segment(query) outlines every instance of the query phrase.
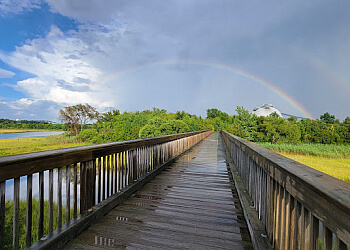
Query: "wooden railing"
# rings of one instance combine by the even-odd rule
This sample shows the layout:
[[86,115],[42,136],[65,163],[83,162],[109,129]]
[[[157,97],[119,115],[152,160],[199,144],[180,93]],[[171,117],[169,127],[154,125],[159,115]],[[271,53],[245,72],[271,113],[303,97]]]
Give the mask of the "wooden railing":
[[268,238],[275,249],[349,249],[350,245],[350,184],[318,171],[299,163],[226,132],[222,131],[221,134],[236,168],[252,201],[253,205],[267,233]]
[[[102,216],[110,209],[128,196],[143,184],[162,167],[201,140],[209,135],[213,131],[202,131],[144,139],[87,146],[34,153],[5,157],[0,158],[0,250],[8,247],[16,249],[31,246],[35,248],[39,247],[48,248],[53,246],[44,242],[56,241],[61,245],[75,234],[87,227],[95,219]],[[8,201],[5,188],[8,183],[13,184],[13,196]],[[5,218],[6,210],[13,206],[13,212],[9,218]],[[24,227],[26,238],[25,243],[19,239]],[[33,200],[33,193],[34,187],[38,189],[38,197]],[[26,188],[26,195],[20,195],[20,190]],[[5,234],[11,225],[12,231],[9,236]],[[25,200],[25,207],[20,207],[21,200]],[[10,225],[6,225],[6,221],[13,221]],[[65,231],[68,236],[60,237]],[[10,238],[12,244],[7,244]],[[66,186],[63,191],[61,185]],[[39,241],[32,245],[38,238]]]

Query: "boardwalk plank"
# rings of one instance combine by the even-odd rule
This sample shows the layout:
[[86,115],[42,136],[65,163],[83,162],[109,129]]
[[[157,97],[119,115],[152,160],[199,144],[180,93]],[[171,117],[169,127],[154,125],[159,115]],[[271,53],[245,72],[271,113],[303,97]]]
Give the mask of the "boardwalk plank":
[[97,223],[93,225],[65,247],[69,249],[77,249],[108,248],[112,247],[118,249],[196,249],[200,248],[207,249],[253,249],[236,190],[230,181],[225,161],[225,156],[221,140],[217,134],[213,134],[196,147],[181,157],[171,166],[123,203],[111,211]]

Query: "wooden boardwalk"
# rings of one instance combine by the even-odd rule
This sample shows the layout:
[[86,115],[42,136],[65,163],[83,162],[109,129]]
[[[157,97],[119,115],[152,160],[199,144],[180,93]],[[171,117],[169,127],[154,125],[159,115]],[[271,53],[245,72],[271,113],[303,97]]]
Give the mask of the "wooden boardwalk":
[[133,249],[247,249],[253,249],[247,227],[239,200],[233,184],[230,180],[225,161],[225,154],[221,140],[216,132],[210,136],[193,149],[182,156],[173,164],[122,204],[112,210],[100,221],[90,227],[77,238],[66,246],[67,249],[104,249],[108,248]]

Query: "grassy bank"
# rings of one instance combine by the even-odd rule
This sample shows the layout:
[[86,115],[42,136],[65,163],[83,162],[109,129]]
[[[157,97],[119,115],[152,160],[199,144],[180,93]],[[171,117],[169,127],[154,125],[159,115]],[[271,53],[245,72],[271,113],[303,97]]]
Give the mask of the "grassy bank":
[[316,144],[280,144],[262,143],[258,143],[262,146],[269,149],[281,154],[289,158],[313,168],[320,171],[332,176],[350,183],[350,145],[338,145]]
[[295,154],[287,153],[279,153],[289,158],[306,165],[327,174],[350,183],[350,158],[344,159],[335,159],[323,157],[306,155]]
[[350,159],[350,145],[344,145],[322,144],[280,144],[262,143],[258,144],[273,151],[290,154],[297,154],[313,156],[317,156],[326,158],[341,159]]
[[6,139],[0,140],[0,157],[4,156],[20,154],[35,152],[56,149],[73,147],[86,145],[86,143],[77,142],[74,137],[70,137],[63,134],[59,135],[54,135],[43,138],[34,138],[12,139]]

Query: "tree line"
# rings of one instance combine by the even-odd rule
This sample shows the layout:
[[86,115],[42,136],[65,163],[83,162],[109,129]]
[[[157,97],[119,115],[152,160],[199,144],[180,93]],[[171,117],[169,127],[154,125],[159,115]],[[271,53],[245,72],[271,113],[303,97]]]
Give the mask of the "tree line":
[[26,120],[20,120],[0,119],[0,129],[38,129],[57,130],[65,130],[66,126],[62,124],[54,124],[46,121]]
[[[216,131],[224,130],[243,138],[253,142],[290,143],[350,144],[350,116],[341,122],[333,115],[326,113],[320,116],[320,119],[313,120],[309,119],[305,119],[298,121],[294,116],[287,119],[279,117],[275,112],[267,117],[258,117],[242,107],[237,106],[235,115],[230,115],[218,109],[208,109],[206,119],[183,111],[178,111],[174,113],[170,113],[163,109],[154,108],[150,110],[120,113],[119,109],[100,114],[95,109],[90,106],[90,114],[85,113],[85,120],[80,119],[76,119],[74,124],[71,118],[66,124],[68,129],[72,131],[78,136],[79,140],[94,143],[101,143],[127,140],[172,134],[210,129]],[[95,119],[95,122],[90,129],[82,129],[85,121]],[[61,116],[63,123],[65,118]],[[65,111],[68,110],[66,106]]]

